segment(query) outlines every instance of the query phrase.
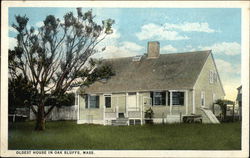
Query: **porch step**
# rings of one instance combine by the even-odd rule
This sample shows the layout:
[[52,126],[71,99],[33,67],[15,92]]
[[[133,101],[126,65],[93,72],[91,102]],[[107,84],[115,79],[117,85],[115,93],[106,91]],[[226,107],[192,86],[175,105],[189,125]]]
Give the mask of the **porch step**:
[[123,126],[121,125],[125,126],[123,125],[128,125],[128,118],[117,118],[116,120],[112,120],[111,123],[112,125],[117,126]]

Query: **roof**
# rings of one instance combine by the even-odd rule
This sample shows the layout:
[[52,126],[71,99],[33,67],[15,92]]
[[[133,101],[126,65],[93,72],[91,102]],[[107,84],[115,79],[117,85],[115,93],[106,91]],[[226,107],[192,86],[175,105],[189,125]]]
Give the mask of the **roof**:
[[157,58],[151,59],[147,59],[147,57],[143,56],[140,61],[132,61],[133,57],[119,58],[109,59],[105,59],[103,63],[106,64],[111,64],[115,73],[116,74],[105,82],[98,81],[89,86],[84,88],[84,93],[108,93],[129,92],[166,90],[179,90],[192,89],[205,63],[207,58],[211,52],[210,50],[206,51],[201,51],[180,53],[166,54],[162,54]]

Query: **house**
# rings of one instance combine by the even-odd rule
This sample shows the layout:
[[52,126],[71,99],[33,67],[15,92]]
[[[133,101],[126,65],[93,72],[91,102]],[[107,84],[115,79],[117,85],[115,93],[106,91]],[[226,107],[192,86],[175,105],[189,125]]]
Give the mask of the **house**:
[[168,122],[179,122],[183,116],[196,115],[202,115],[202,121],[205,123],[219,123],[217,119],[213,114],[211,110],[213,102],[217,99],[222,99],[225,95],[211,50],[168,54],[160,54],[160,46],[159,42],[148,42],[147,55],[132,57],[110,59],[106,59],[103,63],[111,64],[116,74],[106,81],[98,81],[87,87],[79,88],[77,93],[78,111],[78,115],[77,124],[85,123],[102,124],[106,125],[118,122],[128,124],[145,124],[144,112],[151,107],[154,113],[153,122],[157,123]]
[[242,86],[241,86],[237,88],[238,92],[236,100],[236,104],[238,105],[239,115],[239,120],[241,120],[242,116]]

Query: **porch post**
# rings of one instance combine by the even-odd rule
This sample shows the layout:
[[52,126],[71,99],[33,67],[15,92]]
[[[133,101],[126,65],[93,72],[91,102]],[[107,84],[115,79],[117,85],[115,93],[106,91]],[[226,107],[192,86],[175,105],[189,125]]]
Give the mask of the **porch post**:
[[193,113],[194,115],[196,111],[195,110],[195,89],[193,89],[193,100],[192,98],[193,102]]
[[186,115],[188,115],[188,103],[189,105],[188,100],[188,92],[190,91],[186,90],[185,93],[187,94],[185,96],[186,100],[185,98],[186,105],[185,103],[186,109]]
[[142,100],[141,104],[142,110],[142,117],[141,124],[143,124],[144,114],[144,100],[142,95]]
[[[143,100],[141,100],[141,104],[138,106],[140,106],[141,118],[141,124],[142,126],[143,114]],[[139,99],[140,101],[140,97],[139,95]],[[140,103],[140,102],[139,101],[139,103]]]
[[166,108],[168,105],[168,92],[170,91],[166,90],[165,94],[166,92],[165,100],[166,98]]
[[138,91],[137,93],[136,91],[136,108],[139,108],[139,96],[138,98],[139,94]]
[[170,115],[172,115],[172,91],[170,91]]
[[126,116],[129,117],[128,114],[128,94],[127,92],[125,98],[126,112]]
[[80,95],[78,93],[77,95],[77,111],[78,109],[77,114],[77,120],[81,119],[80,118],[80,103],[79,105],[80,101],[80,98],[79,100]]
[[116,106],[116,116],[118,119],[119,115],[119,106]]
[[167,118],[168,110],[168,95],[169,91],[167,89],[165,93],[166,93],[165,100],[166,98],[165,102],[166,106],[165,105],[166,109],[165,107],[166,111],[166,118],[165,116],[166,121],[164,122],[167,122]]
[[78,103],[78,101],[77,96],[78,98],[77,91],[75,89],[75,103],[74,103],[76,107]]
[[106,121],[105,118],[106,120],[105,115],[106,108],[104,104],[103,109],[103,124],[106,125]]

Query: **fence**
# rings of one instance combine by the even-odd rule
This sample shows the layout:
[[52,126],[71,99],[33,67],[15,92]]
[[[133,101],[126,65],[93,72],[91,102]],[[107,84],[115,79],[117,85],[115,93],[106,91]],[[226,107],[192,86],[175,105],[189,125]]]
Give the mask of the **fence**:
[[[77,120],[77,106],[63,106],[59,107],[54,107],[54,108],[47,117],[46,120],[54,120],[52,121],[61,120]],[[34,120],[36,119],[35,115],[31,109],[30,111],[30,120]],[[45,109],[46,112],[50,107],[51,106],[46,106]],[[36,105],[34,108],[37,110],[37,109]]]

